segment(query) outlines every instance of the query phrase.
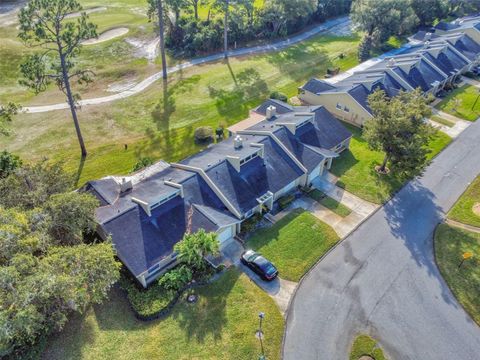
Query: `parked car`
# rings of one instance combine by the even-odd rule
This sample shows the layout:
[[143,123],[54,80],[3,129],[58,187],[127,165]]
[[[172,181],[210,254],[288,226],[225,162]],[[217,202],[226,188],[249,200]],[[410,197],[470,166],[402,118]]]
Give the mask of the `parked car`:
[[252,250],[247,250],[242,253],[241,258],[241,262],[250,268],[256,273],[261,276],[265,280],[270,281],[276,278],[278,274],[278,271],[274,265],[264,257]]

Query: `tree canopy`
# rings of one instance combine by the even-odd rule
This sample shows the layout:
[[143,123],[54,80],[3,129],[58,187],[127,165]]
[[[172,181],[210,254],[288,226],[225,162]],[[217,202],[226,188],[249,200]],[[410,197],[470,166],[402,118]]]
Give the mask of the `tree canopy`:
[[0,180],[0,357],[23,358],[30,346],[51,332],[62,328],[73,311],[82,312],[91,304],[100,302],[106,298],[109,290],[119,277],[119,263],[114,259],[115,252],[110,242],[92,242],[84,240],[83,234],[91,232],[95,229],[94,211],[98,204],[97,199],[88,194],[71,191],[71,177],[64,173],[60,165],[50,165],[44,162],[34,165],[26,165],[13,170]]
[[204,257],[210,254],[216,254],[219,250],[219,243],[217,238],[217,234],[213,232],[207,233],[204,229],[200,229],[197,233],[186,233],[181,241],[175,245],[174,249],[178,254],[178,259],[192,269],[200,271],[204,270],[205,266],[205,262]]
[[410,92],[402,92],[393,98],[388,98],[383,90],[377,90],[369,96],[368,101],[374,117],[365,123],[363,135],[371,149],[384,152],[385,156],[382,164],[379,168],[379,172],[386,172],[387,163],[398,176],[413,176],[421,173],[427,161],[427,155],[429,151],[426,145],[434,133],[434,129],[424,120],[431,115],[431,110],[421,90],[417,90]]

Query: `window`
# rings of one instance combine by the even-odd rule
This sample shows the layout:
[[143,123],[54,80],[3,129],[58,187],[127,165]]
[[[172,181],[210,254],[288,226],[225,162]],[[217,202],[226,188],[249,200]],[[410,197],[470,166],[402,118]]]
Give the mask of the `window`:
[[344,111],[348,113],[350,112],[350,109],[346,106],[344,106]]
[[342,104],[341,103],[337,103],[336,106],[337,109],[342,110]]
[[240,165],[242,165],[247,162],[253,159],[258,156],[258,153],[253,153],[255,154],[250,155],[245,158],[241,160],[240,161]]
[[169,197],[163,199],[157,203],[151,206],[150,209],[151,210],[152,210],[158,207],[166,202],[171,199],[175,197],[179,193],[173,193],[172,195],[168,196]]

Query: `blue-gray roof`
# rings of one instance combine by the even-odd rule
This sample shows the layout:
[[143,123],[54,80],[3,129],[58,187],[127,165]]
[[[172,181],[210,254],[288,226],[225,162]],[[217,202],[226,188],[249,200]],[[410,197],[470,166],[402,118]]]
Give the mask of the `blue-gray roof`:
[[460,52],[466,57],[471,60],[475,60],[476,58],[480,53],[480,45],[472,39],[468,36],[468,35],[464,34],[456,41],[452,42],[452,45]]
[[334,90],[335,86],[325,81],[320,80],[315,78],[312,78],[305,84],[300,88],[315,94],[318,94],[322,92]]
[[423,91],[427,91],[432,88],[432,84],[437,81],[441,82],[447,79],[443,75],[433,68],[433,67],[423,60],[419,60],[414,67],[410,69],[408,73],[403,70],[399,67],[394,68],[394,72],[400,76],[414,88],[420,87]]

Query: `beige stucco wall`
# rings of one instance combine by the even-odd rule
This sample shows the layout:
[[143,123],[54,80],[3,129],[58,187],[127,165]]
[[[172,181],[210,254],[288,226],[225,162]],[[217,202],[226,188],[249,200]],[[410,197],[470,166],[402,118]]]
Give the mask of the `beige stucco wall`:
[[[322,105],[336,117],[342,120],[353,124],[360,127],[365,121],[371,118],[371,115],[352,98],[349,94],[343,93],[337,93],[333,94],[329,93],[318,95],[306,91],[302,94],[301,92],[298,96],[302,101],[312,105]],[[344,107],[345,105],[350,109],[350,113],[336,108],[337,103],[341,103]]]

